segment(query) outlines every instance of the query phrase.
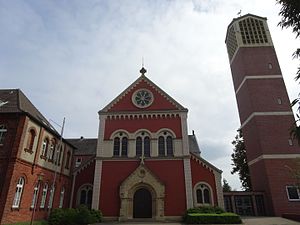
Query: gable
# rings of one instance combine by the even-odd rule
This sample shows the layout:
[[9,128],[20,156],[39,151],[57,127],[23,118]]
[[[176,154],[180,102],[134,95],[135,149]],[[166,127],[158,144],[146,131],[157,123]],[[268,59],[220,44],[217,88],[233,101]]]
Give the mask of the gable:
[[[154,111],[175,110],[182,110],[187,111],[187,109],[182,106],[162,90],[158,86],[148,79],[145,75],[142,75],[134,82],[124,91],[103,109],[99,112],[111,112],[134,111]],[[138,105],[134,100],[134,98],[140,90],[145,90],[151,94],[151,102],[147,105]]]

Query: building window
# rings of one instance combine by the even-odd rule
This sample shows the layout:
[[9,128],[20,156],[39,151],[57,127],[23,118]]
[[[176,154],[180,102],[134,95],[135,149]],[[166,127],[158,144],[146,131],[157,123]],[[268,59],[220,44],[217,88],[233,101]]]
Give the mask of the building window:
[[114,138],[113,155],[114,156],[116,157],[121,156],[127,156],[128,152],[128,138],[124,136],[124,134],[123,132],[119,132],[118,134],[117,132],[117,137]]
[[61,157],[63,150],[62,146],[60,146],[57,159],[56,162],[57,165],[60,165],[61,161]]
[[16,190],[13,202],[12,208],[19,208],[20,203],[23,190],[25,181],[23,177],[20,177],[18,180],[16,187]]
[[195,191],[196,203],[199,204],[212,204],[211,199],[211,191],[208,185],[201,183],[196,186]]
[[85,185],[81,187],[78,191],[78,196],[77,205],[86,205],[90,210],[92,201],[92,196],[93,190],[91,185]]
[[55,154],[55,150],[56,144],[55,140],[52,140],[50,146],[48,154],[48,160],[53,162]]
[[43,187],[42,196],[41,201],[40,208],[44,208],[45,206],[45,204],[47,196],[48,189],[48,185],[46,182]]
[[63,207],[64,197],[65,190],[63,186],[60,193],[59,208],[62,208]]
[[150,157],[150,139],[148,136],[144,138],[144,156],[146,157]]
[[121,155],[123,156],[127,156],[128,146],[128,141],[127,137],[123,137],[122,140],[122,144]]
[[48,209],[51,209],[53,204],[54,195],[55,191],[55,185],[54,184],[51,186],[49,200],[48,205]]
[[141,137],[137,137],[136,140],[136,156],[142,156],[142,138]]
[[144,155],[146,157],[150,157],[150,140],[149,136],[143,136],[146,134],[143,132],[142,131],[141,136],[136,137],[136,156],[140,156]]
[[32,201],[31,206],[31,208],[34,208],[36,204],[37,198],[38,196],[39,184],[37,183],[34,188]]
[[30,152],[28,153],[33,153],[33,148],[36,134],[34,130],[32,128],[29,132],[28,140],[27,141],[27,145],[25,149],[25,151]]
[[47,153],[49,144],[49,140],[47,138],[45,139],[44,140],[42,145],[42,149],[41,158],[42,158],[46,159],[47,157]]
[[75,162],[75,166],[76,168],[80,166],[82,161],[82,158],[81,157],[77,157]]
[[70,160],[71,154],[69,150],[67,153],[65,168],[68,169],[69,169]]
[[3,145],[4,143],[5,136],[7,132],[7,130],[5,126],[6,125],[0,124],[0,145]]
[[173,146],[173,139],[171,135],[167,132],[163,132],[159,137],[158,140],[158,144],[159,156],[172,156],[174,155]]
[[296,186],[287,186],[286,188],[289,201],[300,201],[300,192],[298,187]]
[[120,139],[121,138],[117,137],[115,138],[114,139],[114,148],[113,155],[115,156],[119,156],[120,143]]

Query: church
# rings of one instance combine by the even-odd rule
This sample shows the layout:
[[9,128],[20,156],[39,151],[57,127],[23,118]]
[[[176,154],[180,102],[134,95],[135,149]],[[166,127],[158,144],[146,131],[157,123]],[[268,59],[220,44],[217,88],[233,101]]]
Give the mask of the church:
[[[221,181],[221,171],[201,157],[199,147],[194,134],[188,136],[187,129],[187,116],[188,110],[182,106],[150,80],[146,75],[146,68],[141,68],[139,77],[116,98],[99,112],[99,132],[96,148],[94,139],[68,139],[74,146],[78,146],[82,143],[93,143],[96,153],[96,158],[84,156],[84,152],[80,155],[75,155],[75,162],[82,163],[75,171],[76,180],[74,179],[72,193],[77,193],[77,199],[73,198],[72,203],[74,207],[82,203],[86,203],[95,209],[100,209],[106,219],[124,221],[136,218],[151,218],[158,221],[171,220],[179,220],[184,213],[186,209],[203,205],[210,205],[223,207],[223,197]],[[90,191],[90,198],[86,190]]]

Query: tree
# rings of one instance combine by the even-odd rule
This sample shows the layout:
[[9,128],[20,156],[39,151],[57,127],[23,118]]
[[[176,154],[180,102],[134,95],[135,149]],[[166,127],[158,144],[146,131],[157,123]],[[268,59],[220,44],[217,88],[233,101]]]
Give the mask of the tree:
[[228,192],[232,191],[232,189],[230,185],[229,184],[226,179],[223,179],[223,192]]
[[233,166],[231,173],[232,174],[238,173],[240,181],[241,181],[242,187],[245,191],[251,191],[252,189],[248,164],[247,163],[246,151],[243,137],[242,136],[242,132],[239,130],[237,135],[235,136],[235,140],[231,141],[234,146],[233,152],[231,155],[233,163],[234,164],[230,164]]
[[[277,0],[277,4],[281,4],[281,8],[279,14],[281,16],[282,16],[281,20],[278,25],[282,27],[283,28],[292,28],[292,32],[296,34],[297,39],[300,35],[300,1],[298,0]],[[300,92],[297,99],[296,97],[296,99],[292,101],[291,106],[295,106],[297,107],[296,120],[290,132],[292,138],[297,140],[300,147]],[[300,48],[298,48],[293,54],[294,59],[295,58],[300,58]],[[298,81],[300,78],[300,65],[296,74],[295,80]]]

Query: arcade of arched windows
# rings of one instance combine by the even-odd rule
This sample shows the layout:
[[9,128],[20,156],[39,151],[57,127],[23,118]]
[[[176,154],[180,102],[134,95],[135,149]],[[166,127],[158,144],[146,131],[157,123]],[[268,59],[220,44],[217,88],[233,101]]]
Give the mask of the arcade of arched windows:
[[174,141],[176,138],[174,132],[168,129],[162,129],[155,133],[152,133],[147,130],[140,130],[134,133],[129,133],[123,130],[117,131],[112,135],[111,140],[113,141],[113,145],[112,149],[113,153],[113,157],[127,157],[129,148],[129,142],[131,142],[131,148],[134,148],[134,156],[139,157],[143,156],[148,157],[152,156],[152,150],[156,149],[158,157],[169,157],[174,156]]

